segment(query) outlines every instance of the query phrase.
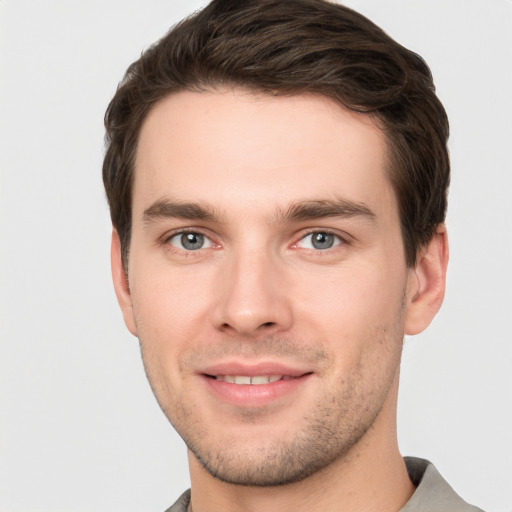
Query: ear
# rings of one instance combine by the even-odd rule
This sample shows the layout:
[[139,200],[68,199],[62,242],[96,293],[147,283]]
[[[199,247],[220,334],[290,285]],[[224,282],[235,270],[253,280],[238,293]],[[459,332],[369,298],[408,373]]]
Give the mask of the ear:
[[439,310],[444,298],[446,279],[446,273],[449,256],[448,240],[445,225],[441,224],[437,228],[436,232],[428,244],[418,255],[418,260],[415,268],[411,270],[409,282],[407,302],[407,311],[405,325],[405,333],[409,335],[415,335],[425,330],[431,322]]
[[124,321],[129,331],[135,336],[137,336],[136,326],[128,280],[123,264],[122,258],[120,237],[117,231],[113,228],[111,246],[111,263],[113,282],[117,299],[121,309],[124,319]]

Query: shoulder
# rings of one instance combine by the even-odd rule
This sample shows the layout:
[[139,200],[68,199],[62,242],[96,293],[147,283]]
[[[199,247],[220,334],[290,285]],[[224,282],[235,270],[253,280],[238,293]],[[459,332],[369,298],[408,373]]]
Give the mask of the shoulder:
[[166,512],[186,512],[190,502],[190,489],[186,491],[185,491],[172,506],[165,511]]
[[404,458],[411,481],[417,486],[416,491],[406,505],[399,512],[483,512],[482,510],[467,503],[458,495],[444,479],[437,470],[433,464],[426,460],[413,457],[406,457]]

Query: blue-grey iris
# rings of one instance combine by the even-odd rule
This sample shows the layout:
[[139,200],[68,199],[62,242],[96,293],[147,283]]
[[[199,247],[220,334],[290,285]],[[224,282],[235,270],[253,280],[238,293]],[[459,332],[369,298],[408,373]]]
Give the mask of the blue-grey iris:
[[312,234],[311,242],[313,247],[320,250],[324,249],[328,249],[334,246],[335,238],[333,234],[321,232],[317,232]]
[[204,235],[197,233],[185,233],[181,235],[181,243],[184,248],[188,250],[197,250],[202,248],[204,244]]

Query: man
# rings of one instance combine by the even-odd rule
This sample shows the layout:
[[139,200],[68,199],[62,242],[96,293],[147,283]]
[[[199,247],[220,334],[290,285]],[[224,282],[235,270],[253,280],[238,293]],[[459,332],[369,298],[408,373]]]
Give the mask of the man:
[[444,224],[449,167],[446,145],[448,126],[445,111],[435,95],[430,71],[421,58],[397,44],[367,19],[344,7],[320,0],[232,1],[216,1],[174,28],[130,67],[106,114],[107,144],[103,173],[113,223],[112,262],[115,289],[129,331],[139,338],[146,373],[159,404],[188,447],[191,487],[169,510],[204,512],[227,510],[478,511],[461,500],[427,461],[401,458],[396,439],[396,406],[403,335],[423,332],[438,311],[444,295],[448,248]]

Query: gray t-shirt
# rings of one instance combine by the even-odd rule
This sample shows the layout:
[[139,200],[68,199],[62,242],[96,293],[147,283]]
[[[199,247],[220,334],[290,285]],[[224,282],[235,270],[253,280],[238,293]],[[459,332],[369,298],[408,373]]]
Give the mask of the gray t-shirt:
[[[429,461],[423,459],[411,457],[404,457],[410,479],[417,488],[408,502],[399,512],[484,512],[480,509],[468,504],[461,498],[454,491]],[[190,490],[188,490],[169,508],[164,512],[186,512],[190,501]]]

